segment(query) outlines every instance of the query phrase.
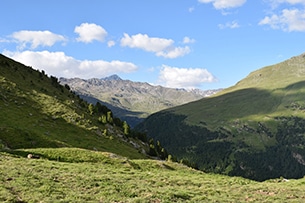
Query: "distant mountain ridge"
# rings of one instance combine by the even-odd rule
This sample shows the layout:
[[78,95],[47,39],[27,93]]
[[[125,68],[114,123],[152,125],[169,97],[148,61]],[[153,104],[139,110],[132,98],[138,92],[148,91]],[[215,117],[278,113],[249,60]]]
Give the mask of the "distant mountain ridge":
[[69,85],[72,90],[88,101],[94,103],[98,101],[102,103],[112,110],[116,116],[127,121],[132,127],[138,123],[144,118],[151,114],[161,110],[194,101],[214,94],[221,89],[204,91],[197,89],[192,90],[169,88],[158,86],[154,86],[148,83],[142,82],[136,82],[121,79],[118,75],[111,75],[111,76],[99,79],[95,78],[84,80],[86,79],[74,78],[60,78],[60,83]]
[[102,80],[109,80],[107,81],[112,80],[123,80],[117,75],[115,74],[108,77],[102,78],[100,79]]

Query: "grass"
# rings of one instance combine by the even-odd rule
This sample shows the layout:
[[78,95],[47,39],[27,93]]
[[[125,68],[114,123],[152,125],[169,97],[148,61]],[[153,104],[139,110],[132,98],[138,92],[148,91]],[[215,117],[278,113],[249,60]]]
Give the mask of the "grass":
[[[122,132],[115,126],[100,124],[97,119],[97,115],[91,115],[88,111],[70,91],[55,84],[44,74],[2,57],[0,61],[0,109],[1,113],[0,136],[0,202],[304,202],[305,179],[293,180],[278,179],[261,182],[257,182],[237,177],[230,177],[200,172],[176,163],[144,159],[147,158],[128,143],[129,140],[120,139],[118,135]],[[302,110],[305,106],[303,92],[302,71],[297,71],[297,79],[291,84],[295,71],[283,69],[277,74],[267,69],[260,73],[256,72],[250,75],[250,79],[241,82],[239,87],[226,94],[222,93],[203,102],[195,102],[188,108],[180,107],[176,108],[178,112],[189,116],[187,121],[194,124],[201,122],[210,127],[214,127],[218,125],[229,124],[224,128],[230,130],[232,125],[236,125],[238,130],[242,127],[261,119],[265,119],[269,122],[267,127],[276,126],[272,121],[272,116],[293,114],[303,116]],[[264,137],[249,138],[245,139],[241,136],[236,137],[256,149],[265,149],[257,143],[263,141],[268,146],[274,144],[275,140]],[[272,89],[276,83],[268,82],[264,76],[272,74],[273,80],[286,75],[278,89]],[[38,154],[41,159],[26,159],[28,153]],[[108,135],[102,135],[103,129],[107,129]],[[256,89],[252,85],[259,83]],[[213,140],[213,145],[218,140]]]
[[303,160],[305,156],[304,146],[305,100],[305,54],[277,64],[260,69],[251,73],[237,84],[210,97],[179,106],[164,110],[150,116],[136,128],[145,132],[156,140],[159,140],[168,151],[180,159],[186,157],[196,164],[201,170],[234,175],[239,175],[257,180],[263,180],[281,176],[298,178],[304,176],[304,164],[295,158],[293,154],[300,154]]
[[[303,54],[302,56],[294,57],[281,63],[259,69],[251,73],[245,78],[232,87],[228,88],[209,98],[194,102],[189,105],[188,104],[178,108],[178,113],[187,114],[191,112],[196,114],[191,116],[190,117],[190,123],[198,123],[202,118],[206,119],[205,122],[209,122],[212,128],[219,124],[219,121],[231,121],[228,119],[240,118],[261,120],[266,114],[271,114],[279,110],[283,110],[282,114],[288,114],[292,113],[283,107],[288,104],[289,105],[292,100],[303,101],[304,99],[304,79],[305,73],[304,68],[305,58]],[[200,111],[201,115],[195,113]]]
[[[176,163],[152,160],[131,160],[111,154],[73,148],[64,148],[62,149],[50,149],[20,150],[0,153],[1,164],[0,169],[0,202],[7,202],[303,202],[305,198],[304,192],[305,186],[305,179],[293,180],[276,179],[263,182],[257,182],[237,177],[230,177],[200,172]],[[23,156],[30,151],[41,155],[42,159],[28,159]],[[63,159],[53,160],[59,153]]]
[[[42,71],[40,72],[0,55],[0,110],[1,114],[0,131],[0,148],[8,148],[12,149],[23,148],[73,147],[82,148],[93,150],[107,151],[125,156],[131,158],[145,158],[144,154],[139,153],[140,150],[134,148],[129,142],[130,140],[122,139],[123,135],[122,128],[109,124],[105,125],[98,122],[99,115],[95,114],[91,115],[88,109],[88,104],[79,98],[66,88],[58,84],[57,79],[53,77],[49,77]],[[131,140],[144,148],[138,140]],[[104,130],[107,130],[107,135],[103,135]]]
[[[264,122],[267,117],[272,118],[278,116],[288,116],[293,115],[305,118],[304,113],[288,107],[298,102],[301,107],[305,106],[305,90],[304,88],[305,82],[304,78],[305,74],[305,60],[305,55],[300,55],[278,64],[262,68],[251,73],[245,78],[235,85],[220,92],[212,96],[180,106],[172,108],[169,111],[179,115],[187,115],[186,122],[191,125],[200,125],[203,121],[210,130],[215,130],[221,126],[233,130],[232,126],[237,120],[246,123]],[[270,122],[266,122],[270,127],[274,127],[274,123]]]

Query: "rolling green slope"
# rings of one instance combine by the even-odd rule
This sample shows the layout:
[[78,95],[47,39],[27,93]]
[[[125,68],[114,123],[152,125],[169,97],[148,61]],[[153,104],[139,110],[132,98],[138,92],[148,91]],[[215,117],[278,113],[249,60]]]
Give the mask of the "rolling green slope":
[[160,112],[151,116],[136,128],[148,132],[149,136],[161,141],[168,150],[179,158],[184,158],[203,170],[232,175],[239,175],[257,180],[263,180],[276,177],[303,177],[305,173],[305,82],[305,53],[278,64],[266,67],[253,72],[234,86],[224,90],[211,97]]
[[[38,71],[0,55],[0,149],[7,149],[53,147],[75,147],[101,151],[107,151],[134,158],[146,158],[145,154],[139,153],[148,147],[141,142],[125,136],[122,127],[109,122],[105,123],[99,122],[99,118],[102,114],[94,110],[90,113],[89,105],[70,91],[68,86],[61,86],[54,76],[49,77],[42,71]],[[134,143],[138,143],[136,148]],[[114,120],[110,115],[111,119]]]

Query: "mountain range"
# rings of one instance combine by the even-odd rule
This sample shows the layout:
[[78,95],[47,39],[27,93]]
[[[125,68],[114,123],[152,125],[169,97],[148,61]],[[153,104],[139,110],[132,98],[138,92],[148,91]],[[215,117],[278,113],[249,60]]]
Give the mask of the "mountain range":
[[[261,69],[254,72],[234,86],[209,97],[155,113],[130,132],[127,124],[116,117],[111,110],[99,103],[93,105],[81,98],[67,85],[60,85],[57,78],[17,62],[0,54],[0,110],[1,114],[0,125],[0,202],[7,202],[278,202],[304,202],[304,178],[297,180],[285,179],[291,177],[298,178],[304,176],[304,125],[305,102],[304,93],[305,56],[301,55],[279,64]],[[160,161],[160,155],[165,157],[167,149],[162,147],[159,140],[164,140],[163,144],[176,154],[167,156],[167,161]],[[281,177],[261,182],[254,181],[240,177],[233,177],[215,174],[220,173],[236,176],[242,176],[257,180],[264,180],[268,178]],[[181,162],[194,166],[190,168],[176,162],[175,158]],[[215,172],[206,173],[192,168]],[[152,138],[147,141],[145,133]],[[135,130],[142,129],[144,134]]]
[[169,151],[182,159],[187,160],[203,171],[220,173],[235,176],[241,176],[256,180],[264,180],[277,177],[298,178],[305,176],[305,53],[277,64],[261,68],[251,73],[237,84],[209,97],[176,107],[170,108],[151,115],[135,129],[145,132],[156,140],[160,140]]
[[116,116],[123,120],[127,121],[129,125],[133,127],[142,121],[149,115],[158,111],[183,104],[203,98],[212,95],[221,90],[222,89],[204,91],[199,89],[194,89],[190,90],[174,88],[168,88],[161,86],[156,86],[143,82],[135,82],[128,80],[122,80],[118,75],[113,75],[108,77],[99,79],[95,78],[90,79],[70,78],[71,79],[63,78],[58,79],[62,85],[68,85],[73,91],[89,102],[94,103],[99,102],[111,109]]

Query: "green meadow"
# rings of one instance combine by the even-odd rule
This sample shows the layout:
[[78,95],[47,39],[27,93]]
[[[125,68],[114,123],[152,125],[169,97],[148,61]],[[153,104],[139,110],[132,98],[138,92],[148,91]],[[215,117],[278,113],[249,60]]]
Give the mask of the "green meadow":
[[[258,202],[305,202],[305,179],[294,180],[278,179],[269,180],[264,182],[257,182],[238,177],[231,177],[201,172],[173,162],[142,159],[130,159],[110,153],[93,151],[75,148],[66,148],[52,149],[28,149],[0,152],[0,182],[0,202],[140,202]],[[41,159],[29,159],[25,157],[29,153],[39,155]]]

